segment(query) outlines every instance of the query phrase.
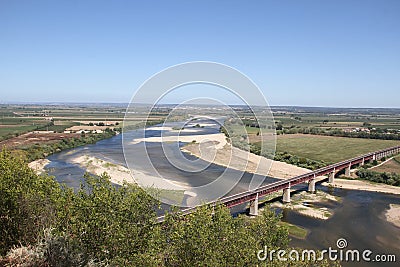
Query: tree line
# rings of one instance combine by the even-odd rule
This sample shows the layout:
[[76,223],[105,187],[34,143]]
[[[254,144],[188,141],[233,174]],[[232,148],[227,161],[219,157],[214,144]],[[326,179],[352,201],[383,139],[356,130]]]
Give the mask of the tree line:
[[379,183],[382,183],[394,186],[400,186],[400,175],[393,172],[394,173],[383,172],[383,173],[370,170],[363,168],[361,168],[357,170],[357,176],[361,179]]
[[282,125],[278,125],[276,129],[278,135],[283,134],[311,134],[315,135],[334,136],[338,137],[361,138],[371,139],[390,140],[400,140],[400,133],[387,133],[382,131],[370,132],[358,131],[360,132],[346,132],[338,128],[334,128],[326,129],[314,127],[297,127],[285,128],[284,129]]

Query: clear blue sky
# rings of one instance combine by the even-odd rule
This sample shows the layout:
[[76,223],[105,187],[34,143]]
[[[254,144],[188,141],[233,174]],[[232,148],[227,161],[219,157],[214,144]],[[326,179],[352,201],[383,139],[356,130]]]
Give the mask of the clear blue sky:
[[220,62],[236,68],[252,78],[261,88],[271,105],[341,106],[348,107],[399,107],[400,79],[400,0],[320,1],[145,1],[39,1],[0,0],[0,102],[21,101],[119,102],[128,102],[136,89],[151,75],[169,66],[184,62],[198,60]]

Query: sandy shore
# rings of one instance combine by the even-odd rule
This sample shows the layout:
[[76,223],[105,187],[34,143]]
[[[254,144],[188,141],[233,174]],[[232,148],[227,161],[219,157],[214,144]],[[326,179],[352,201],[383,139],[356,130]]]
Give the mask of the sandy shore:
[[73,163],[78,164],[88,172],[95,175],[102,175],[105,171],[110,177],[111,182],[121,185],[126,181],[128,183],[135,183],[135,180],[131,177],[129,169],[119,165],[113,164],[103,160],[94,157],[88,156],[80,156],[73,159],[72,160]]
[[385,216],[388,221],[392,223],[396,226],[400,228],[400,205],[396,204],[390,204],[390,208],[386,211]]
[[[139,181],[141,181],[141,186],[150,187],[154,187],[159,189],[170,190],[175,190],[179,189],[183,190],[189,187],[184,183],[174,182],[158,177],[151,176],[142,172],[135,170],[130,170],[123,166],[111,163],[107,161],[102,160],[95,157],[84,155],[72,159],[72,163],[78,164],[88,172],[95,175],[100,175],[106,172],[110,177],[111,182],[116,184],[123,185],[124,181],[128,183],[136,183],[134,177]],[[146,180],[150,182],[147,185],[142,183]]]
[[[222,148],[227,142],[226,139],[225,135],[221,133],[215,133],[217,134],[199,135],[183,135],[167,136],[157,137],[137,138],[135,139],[130,143],[135,144],[142,142],[181,142],[190,143],[194,141],[197,143],[212,142],[214,141],[218,143],[217,146],[218,149]],[[187,130],[183,130],[186,131],[191,131],[191,129]]]
[[[189,144],[182,148],[182,151],[187,152],[206,161],[223,166],[238,170],[245,171],[251,173],[283,179],[303,174],[309,172],[310,170],[278,161],[274,161],[234,147],[227,143],[223,134],[219,134],[224,138],[222,143],[221,140],[221,136],[217,139],[201,143]],[[217,135],[208,135],[209,140],[213,138]]]
[[392,186],[384,184],[373,183],[368,181],[358,180],[354,179],[354,180],[335,178],[334,184],[330,184],[326,182],[322,183],[322,185],[327,186],[333,186],[339,188],[357,190],[386,193],[395,194],[400,194],[400,187]]
[[320,191],[313,194],[303,191],[298,194],[294,195],[291,200],[291,203],[287,203],[275,202],[271,204],[271,207],[276,208],[281,208],[290,209],[295,211],[301,214],[306,216],[315,218],[325,220],[329,219],[333,214],[333,210],[326,207],[316,207],[313,203],[322,203],[332,201],[336,202],[340,199],[327,193]]
[[45,166],[49,164],[51,162],[47,159],[39,159],[29,163],[28,166],[32,169],[38,174],[40,174],[44,172],[44,170]]
[[[170,131],[175,133],[186,132],[191,132],[193,133],[198,132],[202,129],[190,127],[189,128],[177,129],[173,128],[175,127],[161,126],[151,126],[153,127],[148,127],[146,128],[147,132],[149,130],[166,131]],[[203,127],[206,124],[202,124]]]

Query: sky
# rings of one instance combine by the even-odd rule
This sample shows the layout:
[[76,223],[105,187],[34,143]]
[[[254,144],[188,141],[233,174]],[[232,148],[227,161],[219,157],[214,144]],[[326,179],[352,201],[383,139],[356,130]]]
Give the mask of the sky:
[[[244,73],[258,85],[270,105],[324,106],[333,107],[399,107],[400,75],[400,1],[394,0],[321,1],[317,0],[287,1],[120,1],[87,0],[83,1],[0,0],[0,103],[17,102],[129,102],[137,89],[151,76],[168,67],[189,61],[211,61],[228,65]],[[188,86],[188,90],[165,98],[170,102],[180,103],[191,97],[200,87]],[[235,105],[237,100],[228,98],[217,92],[208,89],[213,98],[221,97]]]

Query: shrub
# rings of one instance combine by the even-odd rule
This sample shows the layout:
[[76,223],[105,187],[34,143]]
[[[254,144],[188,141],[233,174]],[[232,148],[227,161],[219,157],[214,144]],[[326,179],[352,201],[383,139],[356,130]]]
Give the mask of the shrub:
[[399,175],[395,173],[385,173],[387,172],[381,173],[372,171],[367,169],[361,168],[357,170],[357,176],[361,179],[370,181],[374,182],[383,183],[390,185],[396,186],[400,186],[400,175]]
[[26,165],[22,159],[13,155],[5,150],[0,151],[0,197],[0,254],[3,255],[12,247],[18,244],[27,245],[34,243],[38,240],[40,233],[54,222],[56,214],[57,203],[60,193],[60,186],[53,178],[47,175],[38,176]]
[[11,249],[3,259],[0,258],[0,266],[15,266],[28,267],[33,266],[45,266],[44,259],[44,257],[42,251],[38,251],[35,247],[29,246],[20,246],[22,247],[18,247]]

